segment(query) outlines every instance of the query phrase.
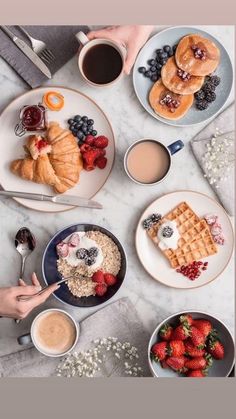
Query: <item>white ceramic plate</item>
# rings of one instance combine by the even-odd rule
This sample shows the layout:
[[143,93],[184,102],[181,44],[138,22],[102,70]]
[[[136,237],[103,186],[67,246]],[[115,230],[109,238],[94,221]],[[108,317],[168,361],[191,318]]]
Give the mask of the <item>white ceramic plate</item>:
[[[112,168],[115,154],[115,142],[112,128],[106,116],[94,101],[80,92],[71,89],[53,86],[35,89],[22,95],[14,100],[2,113],[0,117],[0,184],[6,190],[37,193],[49,195],[53,195],[53,191],[50,186],[39,184],[25,180],[11,173],[9,169],[9,165],[12,160],[23,157],[24,155],[23,145],[27,136],[17,137],[14,132],[14,128],[19,119],[19,111],[25,105],[38,104],[42,99],[44,93],[51,90],[60,92],[64,97],[65,103],[64,108],[58,112],[48,111],[48,121],[58,121],[62,127],[68,128],[67,120],[77,114],[86,115],[94,120],[94,127],[97,131],[99,135],[106,135],[109,139],[109,144],[106,150],[108,161],[106,168],[102,170],[97,168],[91,172],[82,171],[80,177],[79,183],[73,188],[67,191],[66,194],[90,199],[99,191],[106,181]],[[58,212],[73,208],[70,206],[61,205],[48,202],[44,202],[16,198],[18,202],[29,208],[42,211],[51,212]]]
[[[137,225],[135,243],[138,256],[144,268],[153,278],[170,287],[186,289],[196,288],[207,284],[220,275],[227,266],[230,260],[232,254],[234,242],[234,236],[231,222],[227,214],[220,204],[206,195],[197,192],[189,191],[179,191],[167,194],[156,200],[150,205],[146,209],[142,215]],[[193,281],[185,277],[171,268],[168,261],[158,248],[152,241],[147,234],[142,225],[143,220],[153,213],[159,213],[164,215],[183,201],[187,202],[193,210],[198,216],[203,217],[208,213],[212,213],[217,215],[221,224],[225,238],[225,244],[222,246],[217,245],[218,249],[217,254],[208,257],[204,260],[209,262],[208,269],[201,274],[200,277]]]
[[[133,85],[138,99],[147,112],[160,121],[173,126],[189,126],[204,122],[216,115],[224,105],[230,93],[233,82],[233,70],[230,58],[227,52],[223,46],[218,40],[208,33],[197,28],[191,27],[172,27],[162,31],[151,37],[141,50],[136,60],[133,70]],[[221,58],[219,65],[214,73],[221,77],[221,83],[216,89],[217,99],[204,111],[198,111],[193,104],[187,114],[178,120],[170,120],[163,118],[155,113],[149,104],[148,95],[153,83],[150,79],[146,78],[137,71],[140,66],[146,66],[148,60],[155,57],[155,50],[161,48],[165,45],[169,45],[173,46],[178,43],[180,39],[191,33],[198,33],[214,42],[220,50]]]

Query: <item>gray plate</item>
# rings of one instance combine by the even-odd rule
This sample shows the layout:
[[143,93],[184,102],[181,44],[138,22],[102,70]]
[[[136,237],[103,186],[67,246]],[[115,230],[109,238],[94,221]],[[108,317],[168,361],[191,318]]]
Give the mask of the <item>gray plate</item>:
[[225,355],[223,360],[214,360],[212,366],[209,370],[208,377],[227,377],[230,373],[233,367],[234,363],[234,355],[235,351],[233,338],[230,332],[223,322],[218,319],[207,313],[194,311],[190,310],[191,311],[181,312],[177,313],[169,317],[163,321],[157,326],[152,335],[149,342],[148,355],[149,365],[153,376],[160,377],[179,377],[178,373],[176,373],[170,369],[163,369],[159,363],[151,360],[150,355],[150,351],[153,344],[159,341],[158,333],[160,329],[164,324],[168,323],[174,327],[178,325],[178,320],[179,316],[188,313],[190,313],[195,320],[200,318],[210,320],[213,326],[218,332],[219,337],[223,344],[225,349]]
[[[216,115],[221,109],[225,103],[230,93],[233,82],[233,70],[230,58],[227,52],[221,43],[215,38],[207,32],[191,27],[173,27],[160,32],[149,39],[140,52],[136,60],[133,71],[133,83],[136,94],[140,102],[147,112],[151,114],[155,118],[167,124],[175,126],[189,126],[204,122]],[[137,71],[140,66],[146,66],[148,60],[155,56],[155,50],[169,44],[172,46],[178,43],[182,37],[191,33],[198,33],[212,40],[220,50],[221,56],[220,63],[215,73],[221,78],[221,83],[216,89],[217,99],[209,105],[209,108],[204,111],[197,110],[194,105],[192,107],[184,117],[175,121],[165,119],[155,113],[149,104],[148,98],[148,94],[153,83]]]

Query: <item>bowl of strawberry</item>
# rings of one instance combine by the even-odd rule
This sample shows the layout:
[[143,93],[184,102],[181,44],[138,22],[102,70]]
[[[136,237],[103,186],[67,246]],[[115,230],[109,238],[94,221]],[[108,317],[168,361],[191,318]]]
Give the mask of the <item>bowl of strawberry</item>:
[[148,350],[148,359],[151,372],[154,377],[184,377],[193,378],[216,377],[227,377],[230,373],[234,364],[234,343],[233,338],[229,330],[222,321],[211,315],[203,312],[190,311],[177,313],[167,318],[157,326],[150,339]]

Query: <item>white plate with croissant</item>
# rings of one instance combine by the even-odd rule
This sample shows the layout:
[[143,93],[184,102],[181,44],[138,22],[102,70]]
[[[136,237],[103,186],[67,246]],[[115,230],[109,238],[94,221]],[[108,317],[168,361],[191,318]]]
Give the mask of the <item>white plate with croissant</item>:
[[[0,117],[0,183],[3,189],[31,193],[36,193],[48,195],[54,195],[61,193],[91,199],[102,187],[106,181],[112,169],[115,153],[115,142],[112,128],[105,114],[94,101],[85,95],[75,90],[61,87],[42,87],[26,93],[15,99],[2,113]],[[67,120],[78,114],[87,115],[94,120],[98,134],[105,136],[110,140],[106,149],[107,165],[103,170],[96,168],[89,172],[83,169],[83,163],[77,140],[69,130]],[[14,130],[19,118],[20,110],[26,105],[36,105],[42,102],[43,95],[51,90],[56,91],[64,97],[64,107],[59,111],[47,110],[47,131],[43,133],[38,132],[36,136],[29,132],[21,137],[16,136]],[[71,206],[61,205],[50,202],[29,200],[18,198],[14,198],[20,203],[28,208],[48,212],[58,212],[71,209]],[[40,150],[36,147],[39,134],[46,142]]]

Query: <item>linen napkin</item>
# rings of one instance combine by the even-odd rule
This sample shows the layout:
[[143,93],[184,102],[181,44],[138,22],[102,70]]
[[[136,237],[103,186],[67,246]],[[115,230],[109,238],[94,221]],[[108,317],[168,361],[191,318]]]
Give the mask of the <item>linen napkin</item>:
[[[117,337],[119,341],[125,342],[129,342],[138,349],[139,358],[137,362],[142,369],[142,376],[150,376],[147,355],[148,342],[150,337],[148,332],[146,332],[135,308],[128,298],[122,298],[100,310],[88,317],[80,323],[80,336],[76,348],[72,351],[84,351],[90,349],[92,340],[109,337]],[[0,357],[0,377],[47,377],[56,375],[55,371],[60,361],[60,358],[49,358],[39,353],[34,347],[31,347],[11,354]],[[110,356],[106,365],[106,376],[126,376],[124,366],[122,362],[117,364],[117,358]],[[104,376],[101,372],[97,376]]]
[[[31,36],[46,43],[47,48],[51,50],[55,57],[55,61],[50,64],[45,63],[49,68],[52,74],[53,75],[58,70],[67,62],[72,58],[79,48],[79,44],[74,35],[81,30],[86,33],[89,31],[88,26],[67,26],[24,26]],[[40,86],[47,78],[21,51],[1,29],[0,32],[0,55],[24,80],[27,84],[33,88]],[[9,28],[17,36],[23,40],[31,47],[31,45],[28,39],[18,26],[9,26]]]
[[[229,214],[230,215],[234,215],[234,146],[235,133],[234,120],[235,116],[234,112],[234,103],[233,103],[200,132],[193,139],[190,143],[194,154],[202,170],[221,203]],[[218,170],[216,166],[219,159],[224,161],[222,169]],[[207,163],[211,169],[210,172],[206,167]],[[213,141],[213,149],[212,146],[212,139]],[[221,178],[219,180],[215,178]]]

